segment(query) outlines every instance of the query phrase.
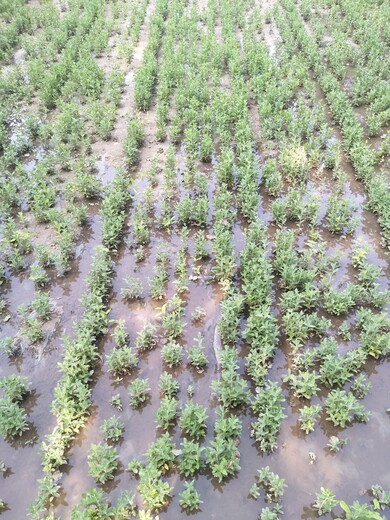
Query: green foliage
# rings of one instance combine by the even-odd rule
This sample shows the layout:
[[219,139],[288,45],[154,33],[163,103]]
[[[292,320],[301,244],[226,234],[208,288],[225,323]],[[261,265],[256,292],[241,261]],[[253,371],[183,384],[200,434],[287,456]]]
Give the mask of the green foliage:
[[181,364],[183,356],[183,347],[174,340],[170,340],[166,345],[164,345],[161,351],[162,358],[164,362],[167,366],[171,368],[177,366]]
[[134,277],[124,277],[125,286],[121,290],[121,295],[124,300],[130,301],[136,299],[141,299],[143,292],[143,286],[140,278]]
[[301,371],[297,374],[293,374],[290,369],[289,369],[283,379],[284,382],[287,382],[293,391],[294,395],[299,398],[302,397],[309,399],[316,394],[319,389],[316,383],[318,377],[315,372],[307,371]]
[[207,427],[207,420],[208,416],[206,407],[195,403],[192,401],[188,401],[182,411],[180,422],[180,425],[183,432],[189,435],[194,439],[198,440],[205,435]]
[[113,416],[104,420],[100,428],[103,434],[106,441],[118,442],[123,434],[124,430],[124,425],[120,419],[115,416]]
[[125,139],[123,143],[123,148],[127,161],[130,167],[136,163],[138,151],[144,140],[144,132],[142,124],[139,118],[134,117],[129,119],[127,129],[127,133]]
[[206,459],[208,466],[209,466],[213,476],[220,482],[225,478],[233,475],[241,469],[239,463],[239,451],[234,441],[225,439],[221,437],[216,437],[215,440],[210,442],[210,446],[206,448]]
[[163,430],[167,430],[172,427],[176,423],[177,417],[178,401],[172,397],[166,396],[161,399],[160,403],[160,407],[156,410],[156,421],[159,428]]
[[148,509],[152,511],[159,511],[168,504],[168,503],[172,489],[168,482],[162,480],[161,475],[161,471],[152,464],[150,464],[140,470],[140,479],[138,489],[142,499]]
[[118,465],[118,457],[116,449],[107,445],[108,444],[99,443],[101,444],[91,444],[88,456],[89,475],[97,482],[103,484],[109,480],[113,479]]
[[188,357],[190,365],[195,368],[200,372],[201,372],[208,363],[208,358],[204,351],[203,338],[200,332],[195,338],[195,344],[188,349]]
[[352,393],[346,393],[345,391],[335,389],[328,396],[325,405],[326,410],[329,416],[328,418],[335,426],[339,426],[343,428],[350,422],[355,419],[361,422],[365,422],[369,419],[369,414]]
[[276,502],[280,501],[284,493],[284,490],[287,486],[284,479],[280,477],[275,473],[273,473],[270,469],[268,465],[258,470],[258,483],[263,486],[266,492],[267,498],[271,502]]
[[108,368],[110,372],[115,378],[120,379],[127,374],[136,368],[138,364],[138,358],[131,347],[123,346],[124,347],[114,348],[110,354],[106,355],[106,360]]
[[0,433],[6,438],[13,438],[22,435],[25,431],[29,429],[27,422],[27,416],[23,409],[16,403],[7,398],[0,398]]
[[0,388],[4,388],[4,397],[9,400],[15,403],[18,403],[23,400],[25,396],[30,392],[29,385],[27,378],[17,375],[12,374],[12,375],[0,377]]
[[331,511],[338,503],[333,492],[327,488],[321,487],[319,493],[316,493],[316,500],[314,504],[313,503],[313,507],[317,512],[320,517],[325,514],[330,513]]
[[305,406],[301,409],[299,418],[300,426],[301,430],[307,434],[315,430],[315,424],[318,418],[321,411],[321,405],[313,405],[311,406]]
[[179,473],[187,478],[194,475],[196,473],[202,468],[204,464],[202,458],[202,454],[205,448],[201,447],[197,442],[184,438],[181,447],[181,457],[179,460]]
[[200,495],[196,490],[194,485],[195,481],[194,480],[190,481],[184,481],[184,490],[180,494],[179,503],[182,508],[183,509],[190,512],[193,512],[199,509],[200,505],[202,502]]
[[129,391],[130,403],[133,408],[138,408],[144,405],[149,397],[150,389],[149,383],[148,379],[137,378],[131,383],[129,387]]
[[252,404],[252,410],[257,417],[256,421],[251,423],[251,435],[258,444],[260,451],[265,452],[274,451],[277,446],[277,437],[280,428],[281,422],[284,417],[282,404],[285,400],[281,390],[276,382],[267,382],[264,388],[259,390]]
[[157,468],[161,471],[167,471],[172,467],[176,457],[175,452],[175,445],[172,441],[168,433],[164,433],[152,444],[147,452],[147,456],[149,461],[151,465]]
[[161,394],[165,397],[174,397],[179,391],[180,386],[178,381],[170,374],[165,371],[161,375],[159,381],[159,387]]

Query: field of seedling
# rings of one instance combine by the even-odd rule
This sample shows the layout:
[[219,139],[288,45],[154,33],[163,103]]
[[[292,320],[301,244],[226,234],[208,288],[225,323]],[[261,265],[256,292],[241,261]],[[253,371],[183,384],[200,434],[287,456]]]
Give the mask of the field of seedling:
[[390,217],[390,2],[383,0],[0,0],[0,517],[5,520],[210,519],[221,520],[334,519],[365,520],[390,518],[390,347],[389,282]]

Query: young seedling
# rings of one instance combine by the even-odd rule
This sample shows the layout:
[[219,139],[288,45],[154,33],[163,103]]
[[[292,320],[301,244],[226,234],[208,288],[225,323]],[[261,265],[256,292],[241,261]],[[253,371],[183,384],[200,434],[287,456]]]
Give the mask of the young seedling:
[[179,503],[182,508],[187,511],[193,512],[199,509],[202,502],[200,495],[196,490],[194,485],[195,481],[193,480],[189,482],[188,481],[184,482],[184,490],[180,493]]

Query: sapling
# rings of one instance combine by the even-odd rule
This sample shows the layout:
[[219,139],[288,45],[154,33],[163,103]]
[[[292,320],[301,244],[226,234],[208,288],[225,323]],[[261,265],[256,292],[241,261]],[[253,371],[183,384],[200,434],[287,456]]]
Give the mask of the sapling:
[[321,409],[321,405],[314,405],[310,406],[305,406],[301,409],[299,418],[300,426],[301,430],[307,434],[314,431],[316,422],[319,416]]
[[320,517],[325,514],[330,513],[333,508],[339,503],[335,496],[333,492],[327,488],[321,487],[319,493],[316,493],[316,500],[314,504],[313,503],[313,507],[317,512]]
[[267,499],[271,502],[279,502],[284,494],[284,490],[287,486],[284,479],[280,477],[275,473],[273,473],[270,469],[268,465],[258,470],[258,483],[262,485],[266,491],[267,495]]
[[131,347],[124,346],[122,347],[113,349],[110,354],[106,355],[106,360],[108,368],[110,372],[115,378],[119,380],[123,378],[123,376],[127,374],[136,368],[138,363],[138,358]]
[[114,520],[126,520],[131,517],[136,515],[137,510],[137,506],[136,506],[134,494],[126,490],[119,495],[116,505],[114,509]]
[[0,388],[4,388],[4,397],[15,403],[18,403],[23,400],[25,396],[30,392],[29,385],[27,378],[17,375],[11,374],[13,375],[0,377]]
[[156,339],[155,335],[156,327],[149,323],[146,323],[142,329],[141,329],[137,335],[136,342],[136,346],[139,351],[142,352],[146,350],[151,350],[156,344]]
[[124,431],[124,424],[115,416],[113,416],[105,420],[104,420],[100,428],[103,434],[106,441],[118,442]]
[[199,509],[200,505],[202,502],[200,495],[196,490],[194,486],[195,481],[193,480],[189,482],[187,481],[184,482],[184,490],[181,492],[179,502],[180,506],[185,510],[190,511],[188,512],[193,512]]
[[143,292],[143,287],[142,283],[140,279],[136,277],[129,277],[124,277],[125,286],[121,290],[121,295],[124,300],[130,301],[136,299],[141,299]]
[[239,459],[239,452],[234,441],[224,439],[220,437],[216,437],[215,440],[210,442],[210,446],[206,448],[206,460],[214,477],[220,482],[225,478],[234,474],[240,470]]
[[30,428],[27,423],[27,416],[23,409],[16,403],[7,398],[0,398],[0,433],[6,438],[12,438],[23,435],[21,434]]
[[186,433],[192,437],[197,440],[205,435],[207,427],[206,421],[208,417],[207,412],[205,407],[199,404],[193,403],[193,401],[188,401],[185,407],[183,408],[180,421],[180,425],[184,433]]
[[[162,475],[161,470],[152,464],[146,466],[141,468],[139,473],[140,479],[138,489],[142,499],[148,509],[152,511],[159,511],[168,504],[172,489],[167,481],[162,480]],[[150,517],[144,516],[145,519]]]
[[162,471],[167,471],[172,467],[174,462],[176,458],[175,451],[175,445],[170,436],[169,433],[164,433],[153,443],[151,445],[147,453],[148,460],[150,464]]
[[164,362],[167,366],[171,368],[177,366],[181,364],[183,356],[183,347],[174,340],[170,340],[166,345],[164,345],[161,351],[162,358]]
[[118,456],[115,448],[103,443],[98,444],[91,444],[91,446],[88,455],[88,459],[89,473],[96,482],[103,484],[109,480],[113,479],[118,465]]
[[120,394],[114,394],[116,395],[112,396],[109,402],[109,404],[120,411],[122,411],[123,407],[120,396]]
[[181,447],[181,456],[179,460],[179,470],[180,474],[186,477],[192,476],[196,473],[203,467],[204,463],[202,459],[202,454],[205,448],[200,446],[200,444],[194,441],[184,438]]
[[156,411],[156,421],[159,428],[163,430],[167,430],[173,426],[174,426],[177,420],[178,402],[174,397],[165,396],[161,399],[160,403],[160,407]]
[[349,439],[345,438],[340,438],[336,436],[331,436],[327,445],[329,449],[333,452],[337,452],[341,450],[341,448],[347,444]]
[[174,397],[179,391],[180,387],[179,383],[172,375],[165,371],[161,375],[159,381],[159,388],[162,395],[168,397]]
[[189,348],[188,353],[188,357],[190,365],[198,370],[200,373],[208,363],[208,358],[204,351],[203,340],[201,333],[199,333],[195,338],[195,342],[193,346]]
[[149,383],[148,379],[136,378],[130,385],[129,389],[130,403],[133,408],[138,408],[145,404],[145,403],[149,397],[150,389]]

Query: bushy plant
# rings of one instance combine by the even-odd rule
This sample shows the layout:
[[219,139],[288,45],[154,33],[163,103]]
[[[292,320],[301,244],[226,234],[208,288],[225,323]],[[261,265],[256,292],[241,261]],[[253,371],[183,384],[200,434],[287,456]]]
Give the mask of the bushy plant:
[[103,484],[109,480],[113,479],[118,466],[118,456],[115,448],[103,443],[98,444],[91,444],[91,446],[88,455],[89,474],[95,481]]
[[194,485],[195,481],[194,480],[190,481],[184,481],[184,490],[180,494],[179,503],[182,508],[183,509],[190,512],[193,512],[199,509],[200,505],[202,502],[200,495],[196,490]]
[[133,408],[138,408],[145,404],[145,403],[149,397],[150,389],[149,383],[148,379],[137,378],[130,384],[129,391],[130,403]]
[[103,434],[106,441],[118,442],[124,431],[124,425],[120,419],[115,416],[113,416],[104,420],[100,428]]
[[171,368],[177,366],[181,364],[184,352],[182,346],[174,340],[170,340],[166,345],[164,345],[161,351],[162,358],[164,362],[167,366]]
[[181,447],[181,456],[179,460],[179,468],[180,474],[186,477],[192,476],[200,470],[203,466],[202,454],[205,448],[201,447],[197,442],[184,438]]
[[26,412],[16,403],[7,398],[0,398],[0,433],[6,438],[13,438],[22,435],[28,428]]
[[110,354],[106,355],[106,358],[108,369],[112,375],[116,378],[121,378],[130,372],[137,367],[138,362],[138,358],[131,347],[123,346],[124,347],[114,348]]
[[208,466],[209,466],[213,476],[220,482],[225,478],[230,476],[237,472],[241,469],[239,463],[239,451],[234,441],[225,439],[221,437],[216,437],[215,440],[210,442],[210,446],[206,448],[206,459]]
[[200,332],[195,338],[195,344],[188,349],[188,357],[190,365],[199,371],[199,372],[203,370],[205,366],[207,366],[208,362],[208,358],[204,351],[203,338]]
[[208,416],[206,407],[195,403],[191,400],[192,401],[188,401],[182,411],[180,422],[180,424],[182,431],[197,440],[205,435],[207,427],[207,420]]
[[160,403],[160,407],[156,410],[156,420],[158,427],[163,430],[167,430],[175,424],[177,419],[178,402],[176,398],[166,396],[161,399]]
[[352,393],[347,393],[343,390],[335,389],[328,396],[325,405],[326,410],[329,416],[328,418],[335,426],[339,426],[343,428],[347,425],[347,423],[355,419],[361,422],[365,422],[369,419],[369,414],[363,406]]

